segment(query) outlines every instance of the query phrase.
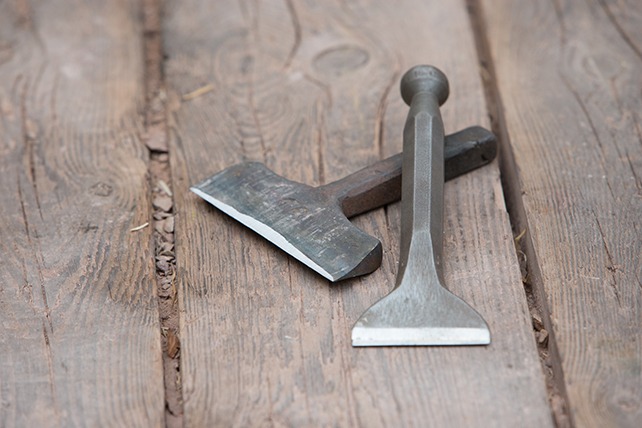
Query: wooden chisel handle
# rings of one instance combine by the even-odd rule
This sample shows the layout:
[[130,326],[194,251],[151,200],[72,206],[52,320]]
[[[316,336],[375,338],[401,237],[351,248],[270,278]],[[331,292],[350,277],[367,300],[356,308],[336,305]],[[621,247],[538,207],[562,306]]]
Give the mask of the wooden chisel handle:
[[[330,197],[339,201],[346,216],[351,217],[399,200],[401,196],[402,153],[400,153],[389,158],[380,161],[332,183],[318,187],[322,191],[327,193]],[[444,153],[445,159],[445,179],[449,180],[487,164],[495,158],[497,151],[496,135],[482,127],[474,126],[446,136]]]

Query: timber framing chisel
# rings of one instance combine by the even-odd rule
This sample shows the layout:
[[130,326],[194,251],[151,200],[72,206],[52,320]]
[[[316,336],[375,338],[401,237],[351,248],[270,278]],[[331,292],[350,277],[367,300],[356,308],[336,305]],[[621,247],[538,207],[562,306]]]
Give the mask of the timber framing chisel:
[[403,161],[400,256],[396,284],[392,292],[377,302],[360,317],[352,331],[352,346],[475,345],[490,344],[490,332],[484,319],[464,301],[444,288],[442,268],[444,171],[444,132],[439,107],[448,98],[449,88],[446,76],[439,70],[430,66],[415,66],[402,77],[401,90],[403,99],[410,107],[403,134]]
[[[401,192],[401,154],[378,162],[339,180],[319,187],[313,187],[286,179],[269,170],[265,165],[257,162],[247,162],[234,165],[208,178],[190,189],[196,194],[222,211],[256,232],[329,280],[336,281],[370,273],[381,265],[382,251],[380,241],[353,225],[348,218],[399,200]],[[495,136],[489,131],[480,127],[471,127],[446,137],[445,158],[446,179],[451,179],[488,163],[495,157],[497,149]]]

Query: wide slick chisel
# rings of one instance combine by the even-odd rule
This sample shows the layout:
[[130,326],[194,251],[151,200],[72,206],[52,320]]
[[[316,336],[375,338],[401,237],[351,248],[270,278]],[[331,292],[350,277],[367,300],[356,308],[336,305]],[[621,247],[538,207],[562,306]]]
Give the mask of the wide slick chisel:
[[410,109],[404,129],[401,223],[401,237],[399,265],[395,287],[392,292],[374,304],[357,321],[352,331],[352,346],[428,346],[451,345],[484,345],[490,343],[490,332],[485,321],[473,308],[445,288],[442,273],[444,160],[444,132],[439,107],[447,99],[449,92],[448,81],[442,72],[432,66],[418,66],[409,70],[402,79],[401,86],[402,97]]

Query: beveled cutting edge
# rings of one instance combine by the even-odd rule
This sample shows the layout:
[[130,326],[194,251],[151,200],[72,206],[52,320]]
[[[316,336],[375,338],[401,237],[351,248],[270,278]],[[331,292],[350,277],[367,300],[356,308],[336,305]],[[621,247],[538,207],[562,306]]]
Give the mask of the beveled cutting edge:
[[401,237],[399,265],[395,288],[392,292],[377,302],[360,317],[352,331],[352,346],[474,345],[490,344],[490,332],[484,319],[469,305],[443,287],[442,263],[444,164],[444,131],[439,107],[447,99],[449,92],[447,77],[439,70],[430,66],[416,66],[408,71],[401,80],[401,95],[410,108],[404,131],[402,190]]

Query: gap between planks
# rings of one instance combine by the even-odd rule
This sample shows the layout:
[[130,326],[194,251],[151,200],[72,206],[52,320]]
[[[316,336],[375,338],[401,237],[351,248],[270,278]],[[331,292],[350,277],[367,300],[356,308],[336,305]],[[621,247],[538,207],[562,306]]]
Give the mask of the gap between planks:
[[478,54],[479,68],[491,124],[491,128],[497,137],[499,145],[499,162],[501,181],[507,209],[515,237],[515,247],[522,274],[522,280],[533,325],[533,334],[539,353],[541,366],[545,379],[551,411],[556,426],[562,428],[575,426],[569,411],[570,406],[565,386],[564,376],[560,358],[553,331],[549,310],[546,304],[545,292],[541,278],[541,273],[534,249],[523,204],[520,182],[510,140],[505,122],[505,118],[487,37],[487,26],[478,0],[466,0],[467,8]]
[[170,156],[168,146],[163,65],[162,22],[161,0],[143,0],[142,9],[144,38],[145,72],[144,78],[145,90],[145,134],[142,139],[145,143],[150,153],[148,172],[153,210],[151,224],[153,228],[154,250],[159,313],[161,332],[161,342],[165,396],[165,427],[183,427],[183,408],[182,385],[180,373],[180,349],[178,303],[175,284],[176,270],[174,243],[174,202],[170,166]]

